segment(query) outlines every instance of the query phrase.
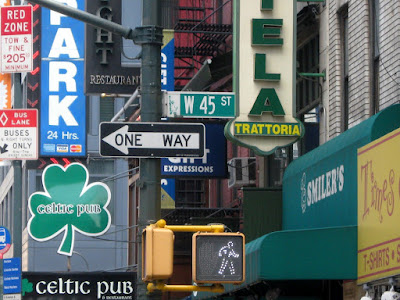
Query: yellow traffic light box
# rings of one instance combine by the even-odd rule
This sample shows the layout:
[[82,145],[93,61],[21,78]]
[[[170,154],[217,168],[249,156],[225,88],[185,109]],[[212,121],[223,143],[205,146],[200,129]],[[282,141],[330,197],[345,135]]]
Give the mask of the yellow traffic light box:
[[231,283],[238,284],[244,282],[245,278],[245,236],[241,233],[209,233],[199,232],[192,235],[192,271],[193,281],[197,283]]
[[173,271],[174,234],[172,230],[158,227],[157,227],[156,223],[148,226],[143,230],[142,237],[142,280],[145,281],[161,280],[171,278]]

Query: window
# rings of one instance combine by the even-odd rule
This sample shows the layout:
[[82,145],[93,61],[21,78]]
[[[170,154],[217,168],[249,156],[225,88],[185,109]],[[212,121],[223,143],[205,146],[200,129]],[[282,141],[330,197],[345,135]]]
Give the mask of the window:
[[12,203],[11,199],[12,193],[12,186],[0,203],[0,226],[2,226],[6,227],[10,230],[12,230],[11,207],[12,209],[11,203]]
[[175,207],[204,207],[205,203],[205,180],[182,180],[176,179],[176,192]]
[[313,38],[301,48],[297,50],[297,60],[298,66],[297,70],[299,75],[296,81],[297,97],[296,101],[297,105],[297,113],[302,114],[311,109],[319,104],[320,100],[320,86],[318,78],[311,77],[301,76],[301,73],[319,73],[319,37],[318,35]]
[[177,21],[178,17],[178,0],[162,0],[164,1],[160,1],[161,9],[161,26],[166,29],[173,29]]
[[93,135],[99,135],[99,122],[110,122],[114,115],[114,102],[115,102],[114,98],[110,97],[91,96],[89,98],[88,115],[89,113],[88,122],[88,134]]
[[371,95],[371,114],[373,115],[379,111],[379,70],[380,60],[379,37],[379,23],[380,5],[379,0],[370,0],[371,29],[370,31],[371,37],[371,46],[372,44],[371,51],[372,49],[371,58],[372,58],[371,65],[372,72],[371,73],[371,88],[372,86]]
[[111,120],[114,116],[114,99],[110,97],[101,97],[100,100],[100,122],[110,122]]
[[349,120],[349,71],[348,73],[349,67],[348,38],[348,32],[349,34],[348,25],[348,6],[346,5],[338,11],[339,18],[341,48],[342,72],[341,71],[342,82],[341,84],[342,88],[341,115],[341,132],[348,130]]
[[340,30],[341,51],[342,67],[342,95],[341,112],[342,110],[341,119],[341,130],[344,131],[348,129],[349,121],[349,71],[348,73],[349,67],[348,38],[348,8],[346,4],[339,12]]
[[4,213],[4,201],[0,202],[0,225],[4,226],[4,215],[3,217]]
[[305,127],[305,137],[298,142],[296,155],[303,155],[309,151],[319,146],[319,131],[320,127],[319,110],[319,105],[321,101],[321,87],[320,78],[314,77],[302,76],[301,73],[319,73],[319,36],[317,35],[311,39],[302,47],[297,50],[298,74],[296,83],[297,97],[296,101],[297,105],[297,116],[303,123]]

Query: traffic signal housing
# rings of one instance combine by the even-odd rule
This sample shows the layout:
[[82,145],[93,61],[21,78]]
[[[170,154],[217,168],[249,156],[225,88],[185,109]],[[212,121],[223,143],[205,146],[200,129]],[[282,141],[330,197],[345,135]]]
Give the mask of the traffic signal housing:
[[142,280],[145,281],[162,280],[170,278],[173,272],[174,234],[172,230],[158,227],[155,223],[145,228],[142,233]]
[[192,271],[193,281],[197,283],[229,283],[238,284],[244,282],[245,278],[245,236],[241,233],[210,233],[198,232],[192,235]]

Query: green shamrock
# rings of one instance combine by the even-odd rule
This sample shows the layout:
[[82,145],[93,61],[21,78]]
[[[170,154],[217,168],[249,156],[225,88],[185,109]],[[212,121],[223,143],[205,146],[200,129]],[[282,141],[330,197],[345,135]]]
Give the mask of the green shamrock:
[[62,166],[54,164],[47,167],[42,174],[42,181],[45,192],[36,192],[31,195],[28,203],[31,215],[32,215],[28,223],[28,231],[32,238],[38,241],[47,241],[55,237],[63,231],[65,231],[61,244],[58,250],[59,254],[71,256],[74,246],[74,240],[75,230],[86,236],[98,236],[103,234],[109,229],[111,221],[110,213],[106,208],[110,201],[110,190],[106,184],[98,182],[92,183],[88,185],[88,171],[82,164],[74,163],[64,168]]
[[26,279],[22,279],[22,296],[25,296],[25,293],[28,293],[33,292],[33,283],[29,282],[29,280],[25,278]]

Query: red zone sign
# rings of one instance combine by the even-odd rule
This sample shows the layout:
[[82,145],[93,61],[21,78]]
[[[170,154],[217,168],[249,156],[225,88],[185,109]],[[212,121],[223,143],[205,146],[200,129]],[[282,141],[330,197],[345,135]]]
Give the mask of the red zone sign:
[[1,49],[0,53],[1,57],[0,64],[2,73],[15,73],[28,72],[32,71],[33,64],[32,51],[33,53],[32,32],[32,19],[33,11],[32,6],[28,5],[24,6],[13,6],[1,7],[0,20],[1,28],[0,32],[1,40]]
[[38,157],[38,132],[37,128],[38,122],[38,114],[36,109],[9,109],[5,110],[0,110],[0,160],[36,160]]

